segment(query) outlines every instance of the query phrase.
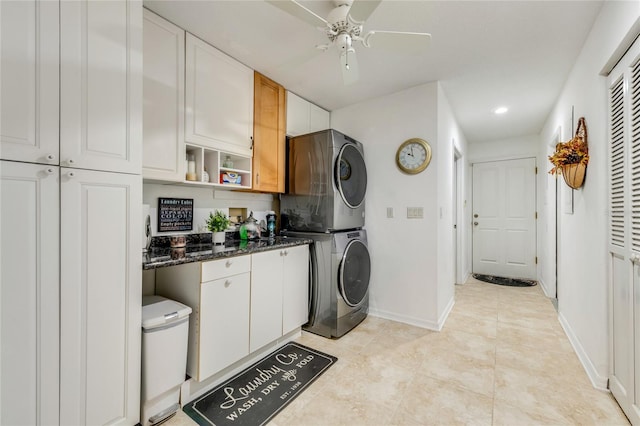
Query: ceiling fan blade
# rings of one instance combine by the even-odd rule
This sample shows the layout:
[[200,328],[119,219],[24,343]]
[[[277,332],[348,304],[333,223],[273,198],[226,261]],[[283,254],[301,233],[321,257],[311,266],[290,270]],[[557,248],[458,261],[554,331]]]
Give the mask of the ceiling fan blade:
[[360,22],[364,22],[373,12],[378,6],[381,2],[381,0],[354,0],[349,12],[353,20]]
[[423,50],[429,46],[431,38],[431,34],[427,33],[388,31],[370,31],[363,39],[362,43],[367,47],[371,47],[407,53],[417,53]]
[[340,55],[340,61],[344,85],[349,85],[355,83],[359,78],[359,72],[357,58],[354,50],[350,49],[349,51],[345,52]]
[[323,18],[307,8],[295,0],[264,0],[268,3],[288,13],[293,16],[306,22],[316,27],[324,27],[328,26],[328,22]]

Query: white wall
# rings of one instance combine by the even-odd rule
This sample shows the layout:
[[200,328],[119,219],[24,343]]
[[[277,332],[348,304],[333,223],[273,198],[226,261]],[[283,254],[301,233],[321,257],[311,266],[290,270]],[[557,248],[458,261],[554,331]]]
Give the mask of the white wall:
[[538,135],[529,135],[514,138],[470,144],[468,150],[469,154],[468,156],[471,163],[479,162],[494,161],[523,158],[537,157],[538,153],[539,139]]
[[613,1],[605,3],[575,64],[553,111],[550,115],[541,134],[539,146],[539,159],[546,156],[549,142],[559,127],[568,128],[572,105],[575,111],[573,126],[580,116],[585,116],[589,137],[590,160],[584,186],[574,192],[574,214],[561,213],[559,217],[558,256],[558,299],[559,317],[576,351],[595,386],[605,388],[607,383],[608,365],[608,330],[607,307],[608,264],[607,255],[607,167],[607,99],[606,80],[599,73],[640,16],[640,1]]
[[[446,100],[438,101],[440,91],[438,83],[430,83],[333,111],[331,115],[332,127],[362,142],[368,171],[368,187],[366,201],[366,229],[368,233],[369,250],[372,258],[372,277],[370,285],[370,314],[438,330],[453,296],[453,267],[445,267],[446,272],[440,272],[439,261],[446,258],[449,263],[453,257],[452,252],[440,251],[438,245],[443,236],[439,228],[443,222],[451,225],[451,173],[452,155],[451,138],[459,142],[463,151],[467,147],[464,138],[459,134]],[[433,159],[428,168],[418,175],[405,175],[398,170],[395,163],[396,150],[403,141],[416,137],[427,140],[432,148]],[[406,219],[406,207],[423,207],[424,219]],[[394,218],[386,218],[387,207],[394,208]],[[446,136],[439,136],[438,125],[446,126]],[[449,183],[440,188],[440,180],[446,175]],[[447,118],[440,121],[439,105]],[[439,279],[447,280],[447,284],[439,287]],[[443,221],[439,217],[440,207],[443,207]],[[451,237],[451,226],[446,230]]]

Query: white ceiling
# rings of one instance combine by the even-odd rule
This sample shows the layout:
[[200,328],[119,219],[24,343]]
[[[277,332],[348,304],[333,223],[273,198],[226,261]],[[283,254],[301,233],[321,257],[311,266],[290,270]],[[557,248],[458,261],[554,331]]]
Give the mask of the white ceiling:
[[[542,1],[476,1],[384,0],[367,20],[364,29],[428,32],[432,34],[431,46],[417,56],[356,46],[360,77],[357,83],[347,86],[343,85],[337,51],[321,52],[314,47],[327,41],[324,34],[308,24],[261,0],[204,1],[157,0],[144,2],[145,6],[247,65],[271,78],[297,94],[327,109],[332,110],[427,82],[440,81],[458,122],[469,143],[495,140],[539,133],[603,4],[602,0]],[[321,16],[327,16],[333,5],[329,0],[300,0],[304,5]],[[496,116],[491,111],[501,105],[509,107],[508,114]]]

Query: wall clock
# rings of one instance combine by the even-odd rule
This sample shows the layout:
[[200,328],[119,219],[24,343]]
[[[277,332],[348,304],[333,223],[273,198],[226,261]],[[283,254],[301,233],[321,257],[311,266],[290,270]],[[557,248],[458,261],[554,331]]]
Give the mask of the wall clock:
[[405,141],[399,147],[396,154],[396,162],[400,170],[408,174],[416,174],[422,172],[430,163],[432,154],[431,152],[431,148],[427,141],[417,138],[413,138]]

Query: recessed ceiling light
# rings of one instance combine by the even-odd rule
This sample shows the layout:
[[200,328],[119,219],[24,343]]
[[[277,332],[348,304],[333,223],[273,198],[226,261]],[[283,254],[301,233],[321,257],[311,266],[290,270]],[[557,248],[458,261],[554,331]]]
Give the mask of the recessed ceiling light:
[[508,112],[508,108],[506,107],[499,107],[494,110],[494,113],[499,115]]

